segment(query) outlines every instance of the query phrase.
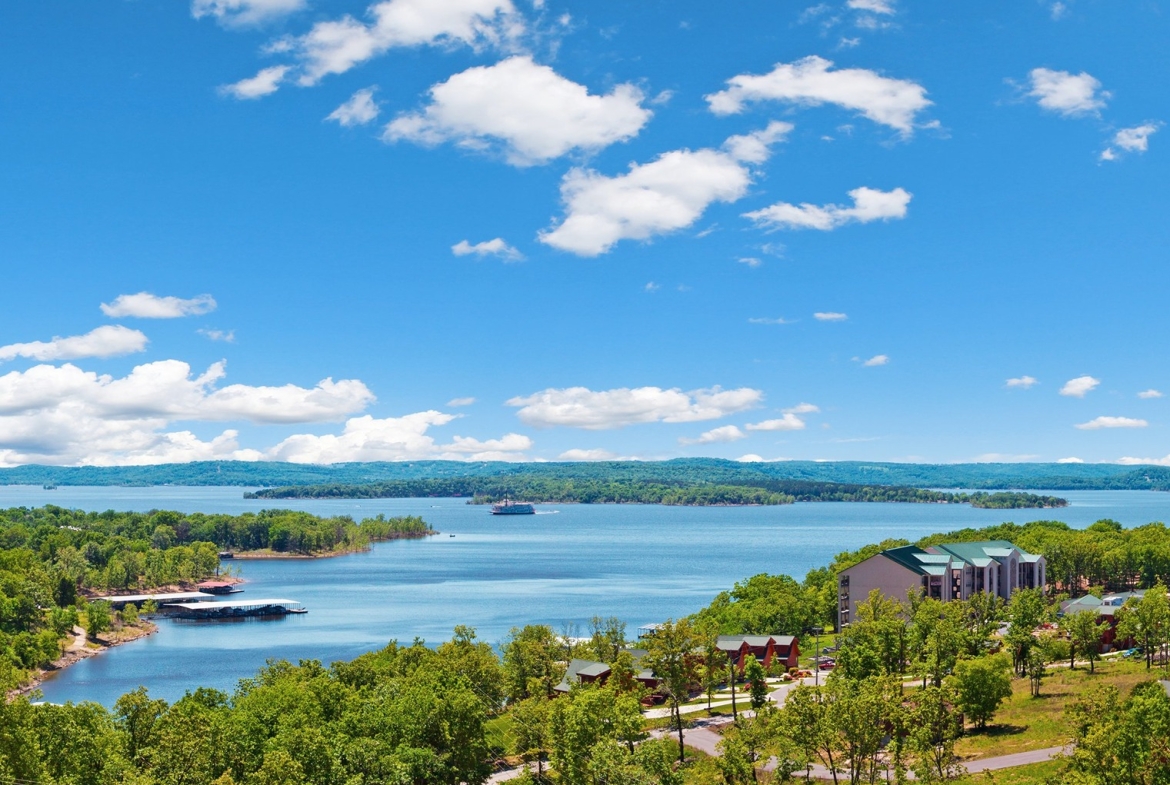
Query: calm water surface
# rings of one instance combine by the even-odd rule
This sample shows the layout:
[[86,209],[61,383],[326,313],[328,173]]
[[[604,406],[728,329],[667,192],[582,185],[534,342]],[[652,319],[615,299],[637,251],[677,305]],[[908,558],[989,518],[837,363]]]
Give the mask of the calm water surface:
[[[1059,510],[979,510],[959,505],[835,503],[804,503],[779,507],[707,508],[596,505],[541,505],[537,516],[500,517],[456,499],[338,500],[286,500],[278,505],[324,515],[421,515],[443,534],[423,540],[381,543],[367,553],[329,559],[235,562],[246,580],[244,597],[280,597],[303,601],[310,613],[273,621],[201,622],[162,620],[155,635],[78,663],[44,682],[45,699],[55,702],[93,700],[109,705],[122,693],[145,684],[154,696],[173,700],[197,685],[229,690],[270,658],[340,660],[380,647],[391,639],[441,641],[460,623],[474,626],[483,640],[498,643],[511,627],[528,623],[584,623],[594,614],[620,616],[632,627],[692,612],[738,580],[762,572],[802,575],[810,568],[828,563],[836,553],[890,537],[916,538],[929,533],[1002,522],[1057,518],[1080,528],[1106,516],[1130,526],[1170,518],[1170,493],[1112,492],[1059,492],[1072,506]],[[49,492],[38,487],[0,486],[0,507],[52,504],[95,511],[169,509],[187,511],[239,513],[274,505],[272,501],[244,500],[241,488],[139,488],[65,487]]]

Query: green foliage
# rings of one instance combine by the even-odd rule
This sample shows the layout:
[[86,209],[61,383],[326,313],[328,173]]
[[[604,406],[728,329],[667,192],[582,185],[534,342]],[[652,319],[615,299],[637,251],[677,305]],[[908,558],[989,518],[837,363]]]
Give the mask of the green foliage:
[[958,661],[952,680],[957,695],[958,705],[964,715],[980,729],[985,728],[1000,706],[1012,693],[1010,666],[1001,655]]
[[751,708],[759,713],[768,703],[768,685],[766,681],[766,673],[763,666],[757,660],[754,655],[749,655],[745,658],[744,671],[744,677],[749,689]]
[[1063,616],[1060,620],[1060,628],[1068,637],[1070,644],[1070,668],[1075,668],[1075,661],[1077,654],[1090,661],[1090,672],[1094,671],[1095,662],[1100,656],[1100,645],[1103,634],[1110,627],[1106,622],[1098,623],[1096,613],[1087,609]]
[[85,612],[86,620],[86,632],[89,638],[95,639],[103,633],[111,629],[112,619],[110,604],[104,600],[87,604]]
[[1154,653],[1170,643],[1170,603],[1165,586],[1160,580],[1139,599],[1130,598],[1117,613],[1117,637],[1122,640],[1131,639],[1136,641],[1142,646],[1148,671],[1152,666]]
[[685,760],[682,718],[680,708],[689,696],[692,687],[698,680],[698,663],[693,655],[697,642],[693,627],[688,619],[673,620],[669,619],[657,628],[646,640],[646,654],[642,661],[657,677],[669,703],[678,735],[679,761]]
[[[721,592],[709,605],[694,616],[696,623],[711,622],[718,628],[718,634],[758,634],[799,635],[810,626],[823,625],[822,598],[818,589],[807,584],[803,586],[790,576],[761,574],[737,583],[730,592]],[[833,597],[837,587],[833,581]]]
[[513,628],[503,646],[503,690],[509,701],[520,701],[535,696],[553,697],[553,688],[559,683],[564,673],[564,666],[561,662],[561,642],[548,625],[528,625],[521,629]]
[[1166,741],[1170,736],[1170,699],[1160,684],[1154,682],[1137,686],[1124,702],[1115,687],[1103,685],[1094,688],[1068,707],[1066,716],[1073,731],[1075,745],[1059,781],[1073,785],[1152,785],[1170,782],[1170,758],[1166,753]]

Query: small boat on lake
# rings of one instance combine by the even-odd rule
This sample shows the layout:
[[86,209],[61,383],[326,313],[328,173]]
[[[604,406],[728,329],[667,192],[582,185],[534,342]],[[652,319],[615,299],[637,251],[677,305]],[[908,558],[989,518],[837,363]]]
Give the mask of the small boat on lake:
[[531,503],[514,502],[506,498],[501,502],[493,505],[491,509],[491,514],[496,515],[528,515],[535,514],[535,508]]

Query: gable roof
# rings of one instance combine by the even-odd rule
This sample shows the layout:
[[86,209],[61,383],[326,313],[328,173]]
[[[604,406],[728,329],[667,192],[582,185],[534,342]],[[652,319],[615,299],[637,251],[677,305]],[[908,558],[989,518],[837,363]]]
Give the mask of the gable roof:
[[884,556],[907,569],[920,575],[928,574],[924,562],[918,557],[928,555],[923,549],[911,545],[881,551],[879,555]]

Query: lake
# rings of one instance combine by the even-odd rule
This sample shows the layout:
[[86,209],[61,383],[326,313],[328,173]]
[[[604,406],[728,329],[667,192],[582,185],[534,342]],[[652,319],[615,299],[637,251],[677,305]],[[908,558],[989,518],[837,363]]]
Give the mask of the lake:
[[390,640],[438,642],[449,638],[456,623],[474,626],[483,640],[498,644],[513,626],[544,622],[560,630],[567,621],[583,626],[594,614],[624,618],[631,633],[640,625],[694,612],[737,581],[762,572],[804,575],[808,569],[828,563],[836,553],[895,536],[914,539],[929,533],[1015,521],[1058,519],[1080,528],[1107,516],[1130,526],[1170,518],[1170,494],[1139,491],[1051,492],[1070,500],[1071,507],[1057,510],[978,510],[965,505],[854,503],[804,503],[773,507],[677,507],[622,505],[540,505],[536,516],[491,516],[485,506],[472,506],[459,499],[329,500],[244,500],[241,487],[64,487],[51,491],[25,486],[0,486],[0,507],[54,505],[95,511],[164,509],[234,513],[279,506],[325,515],[420,515],[443,534],[428,539],[380,543],[367,553],[326,559],[234,562],[247,582],[242,598],[279,597],[304,602],[310,613],[273,620],[194,622],[163,619],[156,634],[78,663],[46,680],[42,688],[46,700],[57,702],[91,700],[110,705],[123,693],[144,684],[154,696],[173,700],[197,685],[229,690],[271,658],[340,660],[383,646]]

